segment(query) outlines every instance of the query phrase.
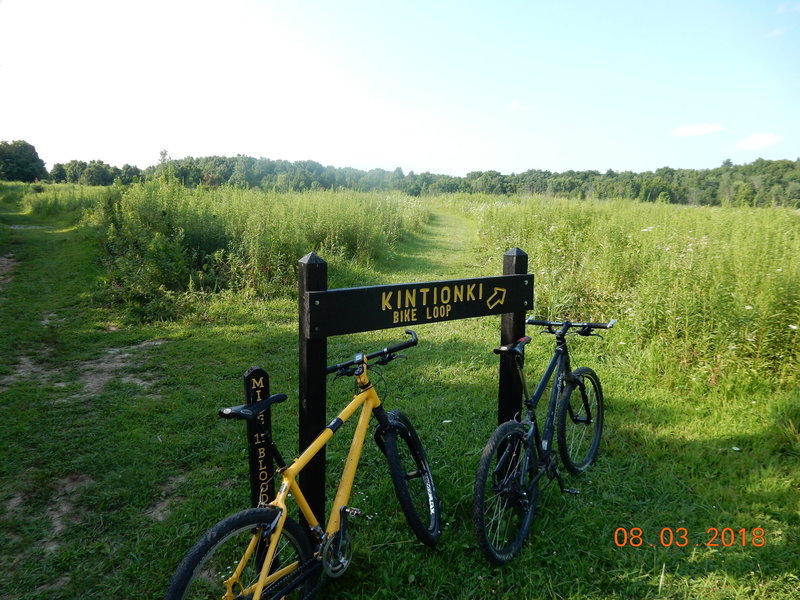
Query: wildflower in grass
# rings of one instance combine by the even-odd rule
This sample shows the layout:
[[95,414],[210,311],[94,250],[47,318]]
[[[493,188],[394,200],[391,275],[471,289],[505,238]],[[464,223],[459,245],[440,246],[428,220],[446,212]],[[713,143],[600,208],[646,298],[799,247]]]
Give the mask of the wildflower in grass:
[[646,232],[653,231],[654,227],[655,226],[651,226],[646,228],[641,229],[641,231]]
[[743,308],[746,310],[753,310],[753,306],[749,305],[747,305]]
[[798,326],[793,324],[789,324],[789,328],[793,330],[797,330],[798,328]]

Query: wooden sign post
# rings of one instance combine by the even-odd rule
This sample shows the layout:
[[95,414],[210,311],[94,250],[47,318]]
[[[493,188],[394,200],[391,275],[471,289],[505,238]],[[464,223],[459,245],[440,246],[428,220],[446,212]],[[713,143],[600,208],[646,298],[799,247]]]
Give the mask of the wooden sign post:
[[[327,263],[312,252],[299,261],[298,281],[299,285],[300,383],[299,445],[301,452],[326,427],[326,390],[327,338],[331,336],[444,321],[502,314],[500,344],[515,341],[525,334],[525,313],[533,308],[534,276],[527,273],[527,254],[515,247],[504,255],[503,276],[327,290]],[[314,513],[324,520],[325,448],[301,472],[300,485]],[[501,361],[498,400],[498,420],[502,423],[520,412],[521,391],[512,366]]]

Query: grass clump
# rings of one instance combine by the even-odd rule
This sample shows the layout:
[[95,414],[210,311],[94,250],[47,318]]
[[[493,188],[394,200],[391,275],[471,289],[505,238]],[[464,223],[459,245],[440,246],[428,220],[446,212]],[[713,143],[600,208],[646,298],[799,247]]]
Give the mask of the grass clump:
[[778,383],[795,378],[800,346],[800,215],[789,209],[720,208],[637,203],[629,201],[573,201],[540,197],[529,197],[497,202],[471,202],[471,210],[479,222],[480,234],[487,243],[503,246],[518,245],[529,253],[529,265],[536,278],[536,314],[544,317],[600,320],[615,317],[622,325],[614,338],[626,345],[630,356],[661,372],[678,370],[712,388],[726,380],[767,376]]
[[229,188],[205,188],[187,189],[175,181],[157,180],[134,185],[116,198],[105,201],[96,211],[95,222],[101,227],[108,266],[110,288],[114,297],[140,309],[142,316],[169,316],[192,293],[218,291],[228,289],[259,296],[284,293],[285,286],[293,281],[298,259],[309,251],[366,264],[380,257],[393,247],[405,232],[418,227],[427,220],[427,211],[419,201],[399,195],[376,196],[351,192],[319,192],[284,194]]
[[48,184],[38,183],[27,185],[26,193],[20,199],[19,206],[22,211],[39,217],[50,216],[57,217],[61,220],[67,220],[78,221],[85,210],[94,209],[102,200],[120,194],[120,188],[116,187],[94,186],[86,186],[74,184]]

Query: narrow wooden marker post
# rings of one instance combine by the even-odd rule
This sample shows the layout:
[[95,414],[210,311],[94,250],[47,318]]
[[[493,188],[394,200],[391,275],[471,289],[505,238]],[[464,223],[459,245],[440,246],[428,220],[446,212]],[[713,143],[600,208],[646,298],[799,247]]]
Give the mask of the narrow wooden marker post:
[[[267,441],[271,436],[271,417],[270,410],[266,410],[256,421],[247,420],[247,429],[251,498],[251,505],[256,508],[260,504],[265,504],[275,498],[274,481],[274,464]],[[269,397],[269,377],[266,371],[259,367],[251,367],[243,376],[244,383],[245,403],[249,405]]]

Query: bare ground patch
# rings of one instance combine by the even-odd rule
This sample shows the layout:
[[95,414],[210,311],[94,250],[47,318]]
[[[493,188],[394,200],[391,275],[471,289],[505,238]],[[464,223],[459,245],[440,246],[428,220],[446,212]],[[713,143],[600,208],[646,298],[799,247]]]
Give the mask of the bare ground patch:
[[185,475],[179,475],[168,479],[159,489],[161,496],[160,500],[152,504],[146,509],[145,514],[149,517],[157,521],[164,521],[171,512],[170,507],[173,502],[178,502],[184,498],[181,496],[173,496],[178,487],[188,479]]
[[58,316],[56,312],[51,312],[44,315],[42,320],[40,322],[41,325],[45,327],[50,327],[52,324],[65,322],[67,320],[63,318],[57,318]]
[[[68,372],[80,372],[79,381],[83,389],[76,394],[57,399],[56,403],[87,399],[99,394],[109,382],[120,377],[119,371],[137,365],[143,351],[150,347],[158,346],[169,341],[165,339],[154,339],[124,348],[111,348],[106,350],[104,355],[97,359],[82,362],[54,371],[46,371],[35,363],[31,357],[22,356],[11,375],[0,378],[0,392],[18,381],[25,380],[36,382],[44,382],[57,387],[70,385],[63,380],[59,381],[59,375]],[[121,381],[134,384],[147,390],[157,382],[155,378],[129,375],[122,375]],[[45,317],[44,325],[49,324],[55,315],[51,313]]]
[[38,374],[39,371],[31,358],[26,356],[21,356],[16,366],[13,373],[4,377],[0,378],[0,392],[4,391],[9,386],[22,379],[34,379],[37,381],[41,380]]
[[14,258],[13,254],[7,254],[0,257],[0,292],[6,283],[11,280],[11,275],[8,275],[19,262]]
[[58,538],[66,529],[68,525],[74,525],[82,520],[76,507],[76,503],[80,490],[93,482],[91,478],[83,474],[69,474],[57,482],[55,491],[50,506],[45,514],[51,524],[51,533],[41,544],[47,552],[54,552],[59,548]]
[[7,512],[11,512],[15,510],[24,503],[25,499],[25,495],[17,491],[6,503],[5,508]]
[[[137,353],[143,349],[154,346],[160,345],[169,341],[164,339],[148,340],[127,348],[116,348],[108,349],[103,357],[90,361],[86,361],[80,364],[81,375],[80,380],[84,388],[82,392],[64,400],[77,399],[85,399],[98,394],[112,380],[118,378],[117,372],[134,365]],[[130,375],[122,376],[122,381],[135,384],[146,389],[152,386],[153,380],[140,378]]]
[[51,582],[44,585],[38,587],[36,590],[39,593],[56,592],[64,588],[71,581],[71,577],[68,575],[64,575]]
[[5,228],[13,230],[50,230],[54,228],[51,226],[37,225],[6,225]]

